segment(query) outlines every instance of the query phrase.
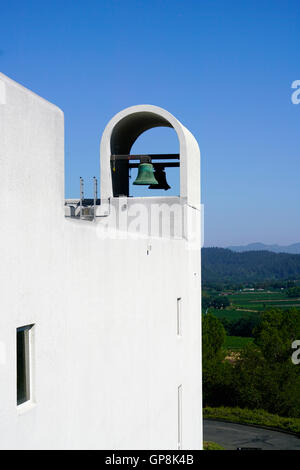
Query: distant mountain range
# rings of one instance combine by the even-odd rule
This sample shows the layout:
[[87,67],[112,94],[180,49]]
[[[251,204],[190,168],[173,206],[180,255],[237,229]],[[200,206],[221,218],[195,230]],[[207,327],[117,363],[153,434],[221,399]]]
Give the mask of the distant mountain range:
[[295,243],[290,245],[284,246],[279,245],[275,244],[273,245],[269,245],[257,242],[258,243],[252,243],[247,245],[239,246],[232,246],[226,247],[229,249],[235,252],[258,251],[270,251],[276,253],[300,254],[300,243]]
[[204,285],[216,283],[241,283],[277,280],[287,280],[300,279],[300,254],[279,253],[275,253],[268,250],[256,250],[241,252],[235,252],[229,249],[219,248],[202,248],[202,277]]

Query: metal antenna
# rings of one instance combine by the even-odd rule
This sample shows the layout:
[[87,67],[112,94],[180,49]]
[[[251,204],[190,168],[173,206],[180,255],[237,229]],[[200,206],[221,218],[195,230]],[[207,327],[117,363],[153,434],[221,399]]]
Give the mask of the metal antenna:
[[94,219],[95,221],[96,216],[96,212],[97,196],[97,179],[94,175],[93,179],[94,193],[94,209],[93,213]]
[[80,218],[82,218],[82,209],[84,197],[84,181],[82,177],[80,177]]

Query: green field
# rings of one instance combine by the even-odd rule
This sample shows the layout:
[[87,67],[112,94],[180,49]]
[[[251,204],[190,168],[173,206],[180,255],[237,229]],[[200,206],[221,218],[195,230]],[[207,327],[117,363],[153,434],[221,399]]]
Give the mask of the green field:
[[238,291],[240,292],[236,292],[233,294],[229,294],[229,299],[232,301],[237,302],[241,301],[244,303],[250,301],[261,301],[265,300],[266,301],[287,299],[287,297],[283,291]]
[[229,301],[235,306],[247,309],[261,311],[268,307],[285,308],[293,306],[300,308],[300,299],[293,299],[288,297],[284,291],[257,291],[249,292],[240,292],[229,295],[228,296]]
[[242,292],[229,293],[227,297],[231,304],[230,307],[223,309],[216,309],[212,307],[208,308],[208,312],[219,318],[225,318],[230,321],[238,321],[240,318],[252,316],[258,317],[260,313],[269,308],[279,308],[284,309],[294,307],[300,309],[300,299],[289,299],[284,291],[255,291],[251,292],[245,291],[240,291]]
[[233,309],[227,308],[229,309],[219,309],[209,308],[209,313],[213,314],[215,316],[220,319],[225,318],[230,321],[236,321],[243,317],[248,317],[254,315],[255,317],[259,316],[257,312],[240,311],[240,310]]
[[226,336],[225,343],[224,345],[227,350],[239,350],[243,348],[244,346],[250,342],[253,342],[253,338],[244,337],[234,336]]

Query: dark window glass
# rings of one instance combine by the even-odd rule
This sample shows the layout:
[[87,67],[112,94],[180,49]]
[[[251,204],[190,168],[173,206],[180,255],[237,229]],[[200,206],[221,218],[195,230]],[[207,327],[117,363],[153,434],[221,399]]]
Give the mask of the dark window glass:
[[24,327],[17,329],[17,406],[29,400],[30,398],[30,361],[29,340],[30,330],[32,325]]

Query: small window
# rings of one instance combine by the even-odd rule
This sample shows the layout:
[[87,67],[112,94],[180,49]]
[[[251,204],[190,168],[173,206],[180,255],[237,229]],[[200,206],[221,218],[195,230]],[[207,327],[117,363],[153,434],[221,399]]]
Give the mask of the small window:
[[31,373],[30,368],[30,344],[31,330],[34,325],[29,325],[17,329],[17,405],[24,403],[29,400],[31,396],[30,381],[30,377]]
[[182,334],[181,316],[181,298],[177,298],[177,336],[181,336]]
[[178,388],[178,434],[177,438],[178,444],[178,449],[181,450],[182,448],[182,385],[179,385]]

